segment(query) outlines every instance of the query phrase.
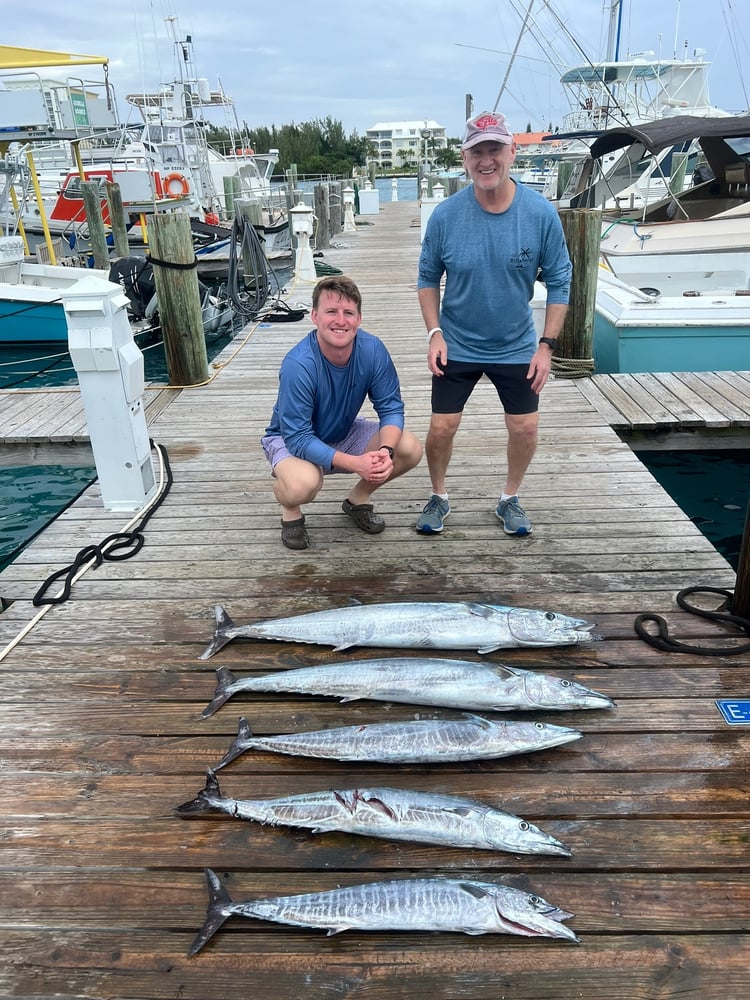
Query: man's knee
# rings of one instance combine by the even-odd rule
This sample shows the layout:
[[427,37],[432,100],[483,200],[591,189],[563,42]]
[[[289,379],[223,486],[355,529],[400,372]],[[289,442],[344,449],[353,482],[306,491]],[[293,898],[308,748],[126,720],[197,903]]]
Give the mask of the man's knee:
[[321,489],[323,482],[323,476],[318,466],[304,460],[293,458],[286,458],[278,463],[274,470],[275,478],[274,488],[277,498],[287,506],[300,505],[312,501]]
[[397,449],[396,456],[399,464],[403,467],[404,471],[412,469],[420,462],[423,452],[422,444],[414,434],[408,431],[404,431],[401,436]]

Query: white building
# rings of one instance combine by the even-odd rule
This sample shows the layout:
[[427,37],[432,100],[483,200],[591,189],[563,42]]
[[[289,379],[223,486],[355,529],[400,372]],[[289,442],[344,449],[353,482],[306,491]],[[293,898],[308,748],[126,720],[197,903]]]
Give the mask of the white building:
[[437,150],[447,148],[446,128],[431,120],[417,120],[413,121],[380,122],[365,131],[375,153],[368,158],[368,162],[374,162],[378,167],[387,168],[415,165],[425,160],[431,160]]

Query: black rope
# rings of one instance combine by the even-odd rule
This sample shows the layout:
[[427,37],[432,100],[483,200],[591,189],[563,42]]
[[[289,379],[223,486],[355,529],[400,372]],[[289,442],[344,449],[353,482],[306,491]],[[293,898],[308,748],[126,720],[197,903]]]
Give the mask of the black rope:
[[[750,634],[750,620],[730,613],[734,596],[732,591],[716,588],[695,586],[683,589],[676,596],[676,602],[683,610],[707,619],[734,626],[746,634]],[[652,646],[665,652],[684,652],[710,656],[733,655],[750,651],[750,642],[739,645],[705,647],[686,643],[671,637],[665,619],[658,615],[650,613],[638,615],[634,623],[635,633]],[[708,593],[720,595],[724,598],[716,610],[706,610],[688,602],[687,597],[699,593]],[[657,628],[656,636],[645,629],[644,622],[653,622]]]
[[[153,440],[149,442],[152,448],[157,447],[160,453],[165,471],[165,482],[158,497],[149,509],[129,532],[113,532],[97,545],[89,545],[80,550],[71,564],[49,576],[34,595],[32,602],[35,607],[60,604],[69,598],[74,578],[80,569],[88,563],[93,562],[93,568],[97,568],[105,561],[121,561],[135,556],[141,549],[145,543],[143,532],[148,522],[167,497],[173,483],[173,476],[167,453],[163,446],[155,446]],[[63,589],[58,596],[46,597],[46,593],[57,581],[63,581]]]
[[198,260],[196,256],[193,261],[189,263],[180,263],[158,259],[149,254],[146,254],[145,259],[152,264],[166,269],[185,270],[190,270],[198,267]]

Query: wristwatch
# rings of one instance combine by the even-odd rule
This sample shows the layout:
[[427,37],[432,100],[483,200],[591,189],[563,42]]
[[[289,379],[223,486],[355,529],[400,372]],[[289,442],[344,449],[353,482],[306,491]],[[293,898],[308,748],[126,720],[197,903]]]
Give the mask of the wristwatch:
[[541,337],[539,341],[539,345],[544,344],[548,346],[553,353],[557,346],[557,341],[555,338],[545,337]]
[[377,450],[387,450],[392,461],[394,455],[394,449],[392,446],[385,444],[379,446]]

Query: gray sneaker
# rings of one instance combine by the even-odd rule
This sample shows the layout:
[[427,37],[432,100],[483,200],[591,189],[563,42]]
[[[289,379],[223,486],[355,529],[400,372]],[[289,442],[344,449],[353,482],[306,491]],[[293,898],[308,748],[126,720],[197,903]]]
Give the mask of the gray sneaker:
[[506,500],[500,500],[497,505],[495,513],[502,523],[505,533],[513,535],[524,536],[532,533],[531,522],[520,505],[516,495]]
[[451,510],[449,502],[433,494],[425,506],[416,523],[416,531],[425,534],[442,533],[444,519],[448,516]]

